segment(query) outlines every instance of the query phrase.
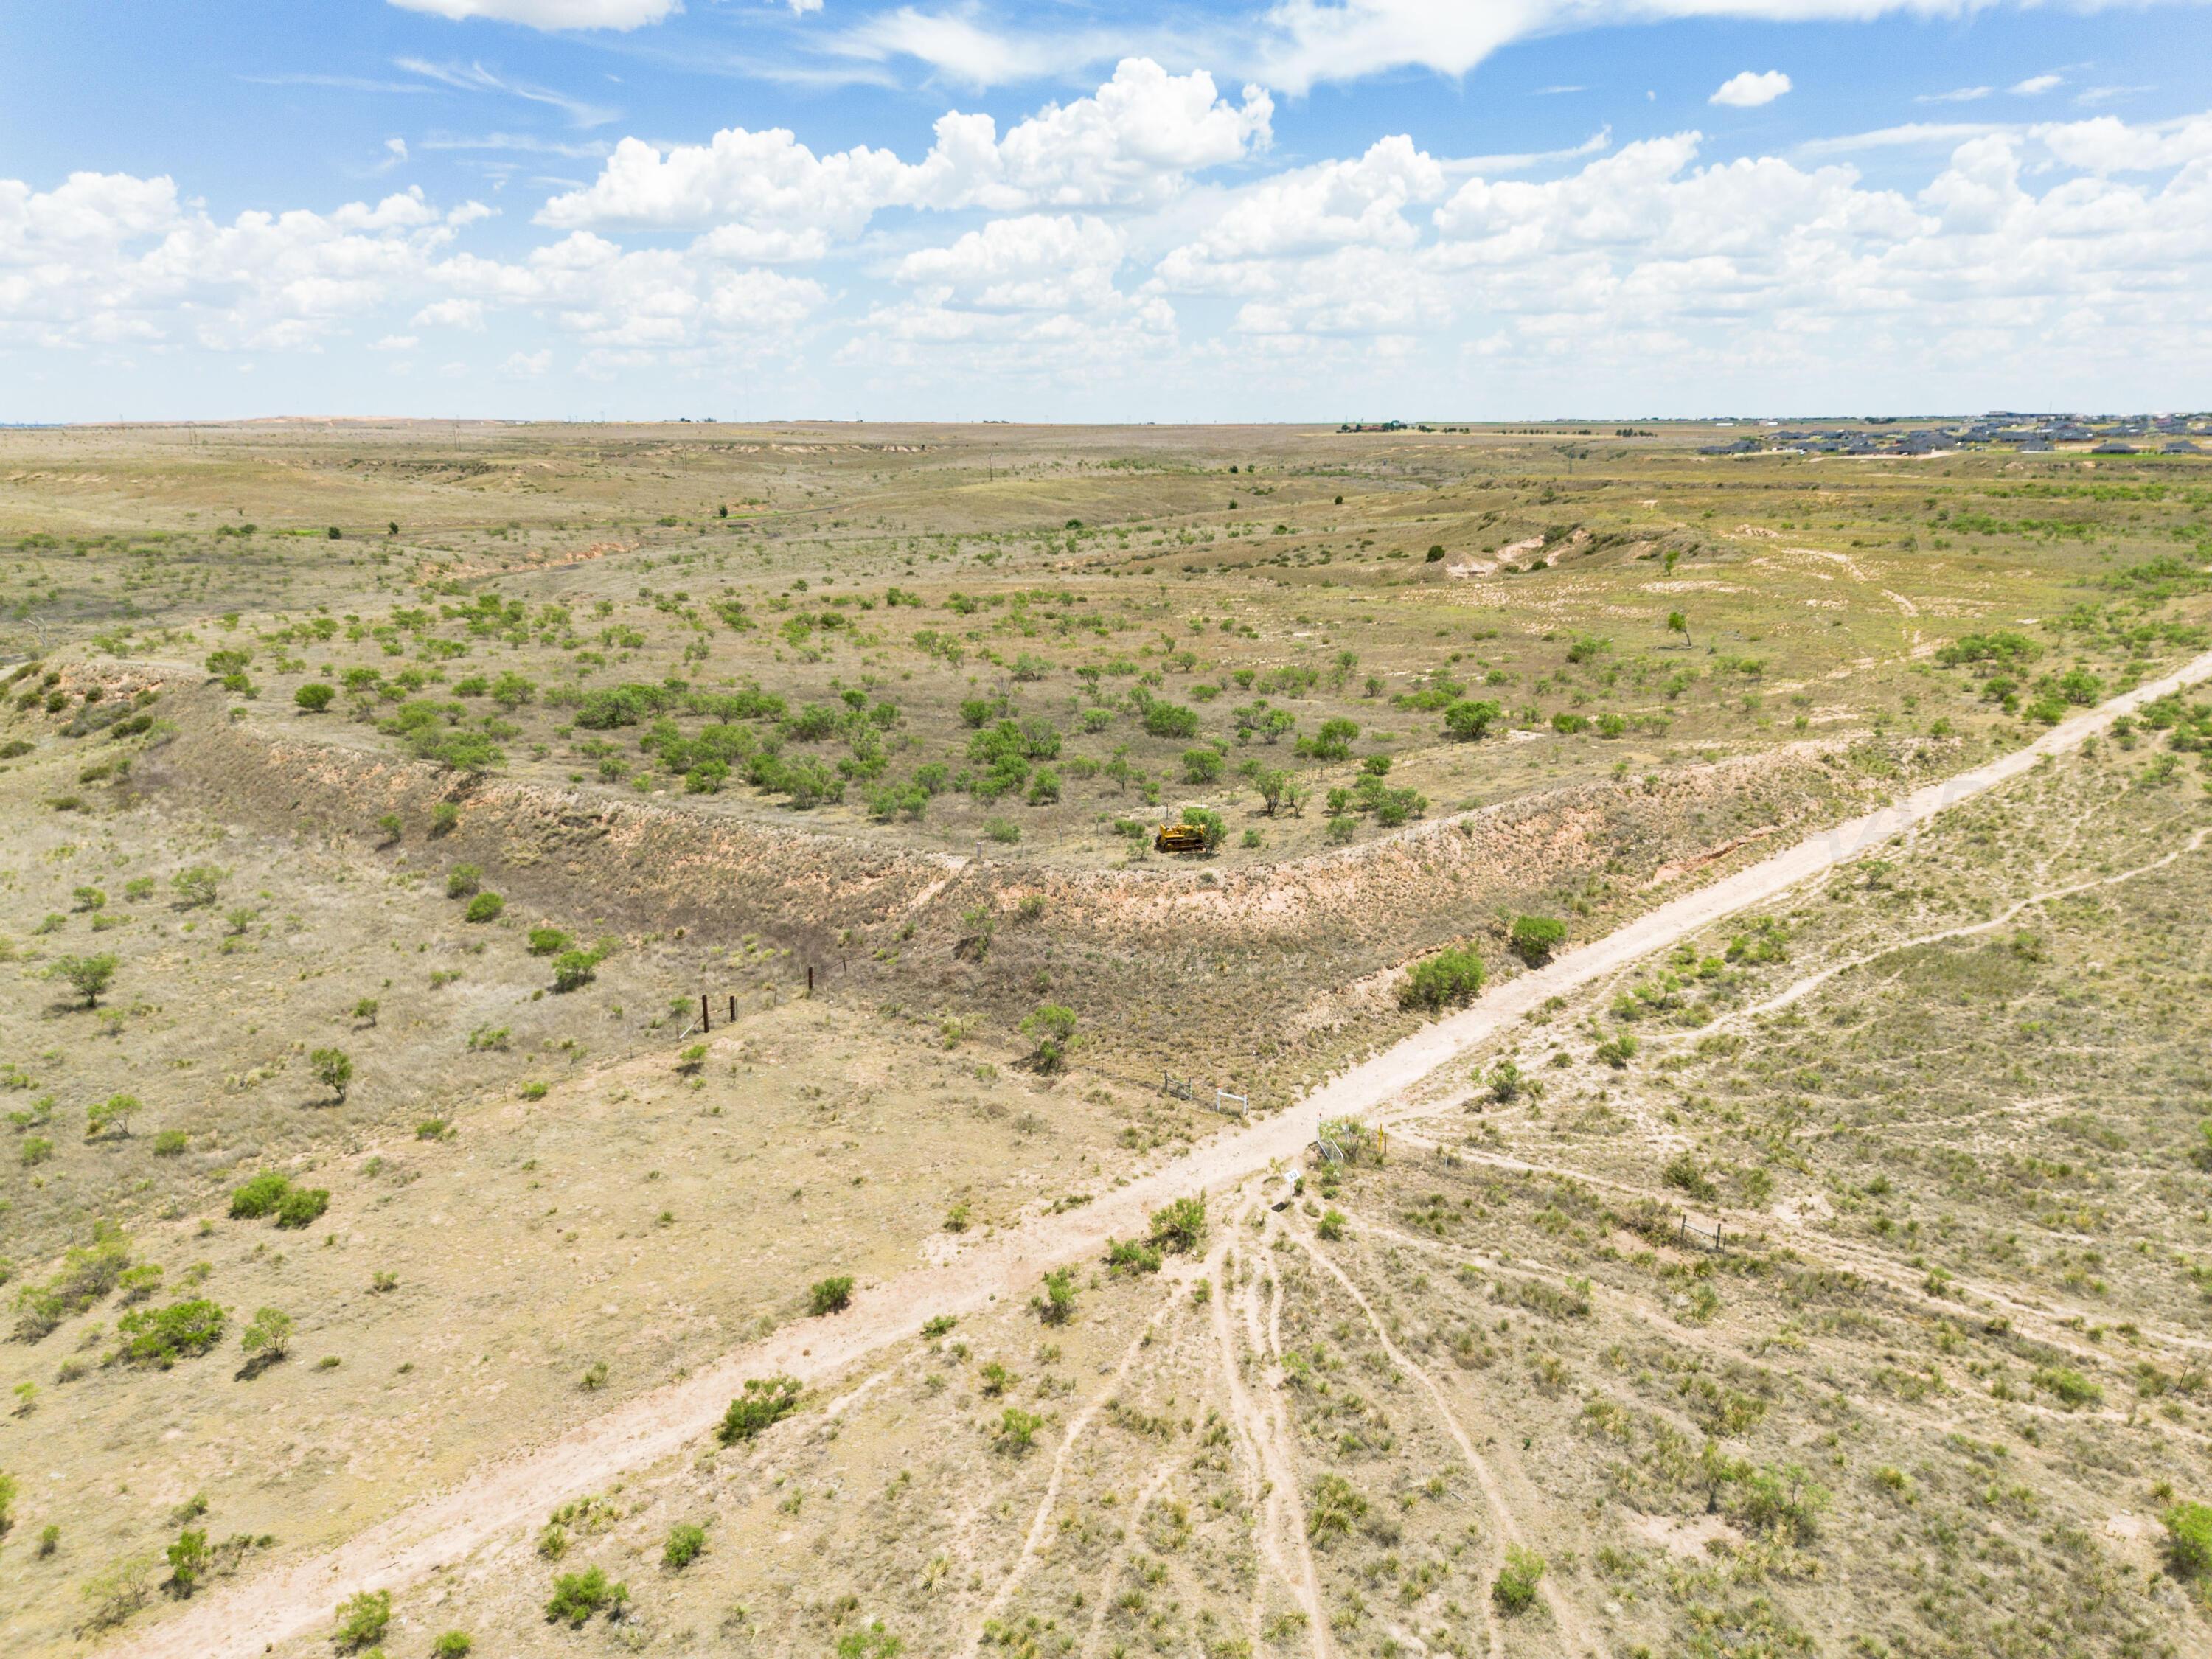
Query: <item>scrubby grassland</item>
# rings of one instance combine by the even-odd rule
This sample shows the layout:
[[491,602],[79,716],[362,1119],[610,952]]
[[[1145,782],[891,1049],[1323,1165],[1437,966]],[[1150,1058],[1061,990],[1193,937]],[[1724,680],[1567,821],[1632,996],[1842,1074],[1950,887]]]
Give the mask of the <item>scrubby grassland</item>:
[[[409,1642],[451,1626],[505,1653],[568,1654],[580,1639],[544,1612],[556,1577],[592,1565],[629,1589],[629,1610],[588,1642],[819,1653],[2189,1654],[2204,1646],[2211,1595],[2190,1528],[2211,1486],[2205,1093],[2208,813],[2199,793],[2145,778],[2145,752],[2110,745],[2012,785],[1903,851],[1529,1023],[1512,1041],[1433,1079],[1425,1104],[1343,1168],[1310,1160],[1297,1200],[1279,1177],[1214,1198],[1194,1248],[1079,1270],[1071,1299],[934,1326],[797,1408],[635,1477],[449,1570],[401,1605]],[[700,1553],[667,1566],[669,1540],[700,1527]]]
[[[1091,1202],[1206,1139],[1216,1081],[1263,1111],[1449,1006],[1844,815],[1977,762],[2205,647],[2212,602],[2203,471],[2166,458],[1699,459],[1706,435],[402,426],[0,434],[0,598],[19,650],[0,713],[0,1647],[31,1654],[150,1639],[194,1596],[234,1590],[778,1330],[835,1330],[840,1297]],[[2204,701],[2180,696],[1869,861],[1565,1004],[1420,1090],[1376,1157],[1223,1192],[1139,1244],[890,1352],[542,1523],[349,1614],[359,1650],[594,1653],[623,1646],[786,1653],[2187,1653],[2207,1638],[2185,1504],[2212,1499],[2203,1364],[2212,1349]],[[1220,839],[1191,860],[1152,854],[1149,826],[1203,804]]]

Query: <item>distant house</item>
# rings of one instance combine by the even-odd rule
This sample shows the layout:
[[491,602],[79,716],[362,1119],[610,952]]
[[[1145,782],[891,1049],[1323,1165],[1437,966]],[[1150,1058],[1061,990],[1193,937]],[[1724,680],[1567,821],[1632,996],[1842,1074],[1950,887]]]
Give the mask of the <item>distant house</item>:
[[2164,447],[2164,453],[2171,454],[2199,454],[2204,453],[2197,444],[2186,439],[2168,442]]
[[2091,451],[2092,454],[2131,455],[2136,453],[2132,445],[2118,442],[2108,442],[2095,446]]

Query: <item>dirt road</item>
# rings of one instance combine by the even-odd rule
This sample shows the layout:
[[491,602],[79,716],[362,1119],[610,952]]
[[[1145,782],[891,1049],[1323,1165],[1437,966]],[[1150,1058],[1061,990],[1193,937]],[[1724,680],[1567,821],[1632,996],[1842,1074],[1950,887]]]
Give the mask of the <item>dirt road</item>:
[[2212,678],[2212,652],[2166,676],[2064,722],[2027,747],[1914,793],[1900,803],[1832,827],[1765,860],[1660,906],[1630,924],[1504,985],[1474,1006],[1427,1026],[1271,1119],[1226,1132],[1168,1165],[1073,1212],[1042,1218],[965,1250],[954,1261],[863,1289],[843,1316],[797,1323],[682,1382],[642,1395],[553,1441],[490,1462],[461,1486],[391,1517],[337,1549],[194,1598],[165,1622],[123,1635],[107,1650],[143,1659],[243,1656],[328,1624],[335,1604],[360,1589],[399,1589],[505,1532],[533,1529],[551,1508],[702,1440],[746,1378],[783,1373],[816,1383],[915,1331],[928,1314],[975,1311],[1000,1297],[1028,1296],[1046,1268],[1099,1254],[1108,1237],[1141,1233],[1150,1212],[1176,1196],[1231,1184],[1273,1164],[1297,1160],[1321,1120],[1335,1115],[1385,1118],[1407,1091],[1437,1068],[1465,1054],[1547,1000],[1629,965],[1729,915],[1770,902],[1802,882],[1912,830],[1945,810],[2021,774],[2166,693]]

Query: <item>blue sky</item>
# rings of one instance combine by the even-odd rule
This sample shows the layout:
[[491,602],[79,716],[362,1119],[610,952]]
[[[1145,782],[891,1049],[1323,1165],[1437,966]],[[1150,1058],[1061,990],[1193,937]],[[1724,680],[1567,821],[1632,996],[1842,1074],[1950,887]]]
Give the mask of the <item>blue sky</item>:
[[0,419],[54,420],[327,414],[1122,420],[1655,416],[2212,405],[2212,8],[2193,0],[2118,7],[1873,0],[1286,0],[1255,5],[866,4],[824,0],[321,0],[321,3],[0,3]]

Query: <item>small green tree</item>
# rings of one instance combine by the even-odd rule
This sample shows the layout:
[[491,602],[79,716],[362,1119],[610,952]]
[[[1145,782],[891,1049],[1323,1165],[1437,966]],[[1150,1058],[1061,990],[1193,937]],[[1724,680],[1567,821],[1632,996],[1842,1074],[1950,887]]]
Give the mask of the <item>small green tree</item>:
[[1517,916],[1510,929],[1510,947],[1528,966],[1538,966],[1547,960],[1566,939],[1567,929],[1565,922],[1555,918],[1526,915]]
[[663,1565],[672,1571],[680,1571],[690,1565],[703,1551],[706,1537],[704,1528],[693,1523],[679,1523],[672,1528],[664,1547]]
[[732,1400],[717,1429],[717,1438],[726,1446],[750,1441],[798,1408],[802,1387],[793,1377],[781,1376],[747,1379],[740,1395]]
[[336,696],[334,688],[326,684],[313,683],[298,687],[295,694],[295,703],[303,711],[310,714],[321,713],[328,708]]
[[366,1027],[376,1027],[380,1004],[379,999],[364,997],[357,1000],[352,1011],[352,1017]]
[[556,1579],[553,1595],[546,1606],[545,1615],[550,1622],[566,1622],[573,1628],[579,1628],[603,1608],[611,1618],[617,1616],[629,1597],[626,1584],[609,1582],[601,1569],[594,1565],[582,1572],[560,1575]]
[[809,1311],[817,1317],[844,1311],[851,1304],[854,1280],[849,1276],[835,1276],[817,1281],[809,1291]]
[[1494,701],[1462,699],[1450,703],[1444,709],[1443,717],[1447,732],[1455,738],[1473,741],[1486,737],[1503,715],[1501,706]]
[[1033,1060],[1037,1072],[1049,1073],[1063,1071],[1069,1054],[1076,1043],[1077,1015],[1064,1005],[1042,1005],[1021,1023],[1021,1030],[1039,1038]]
[[1486,978],[1486,969],[1479,951],[1472,945],[1447,949],[1415,964],[1401,982],[1398,995],[1402,1006],[1438,1011],[1448,1005],[1468,1002],[1480,991]]
[[1151,1242],[1172,1253],[1195,1255],[1201,1249],[1208,1227],[1206,1197],[1200,1194],[1176,1199],[1151,1215]]
[[173,875],[170,883],[182,908],[197,908],[212,906],[220,898],[222,884],[228,878],[229,872],[216,866],[203,864],[191,866]]
[[1507,1545],[1505,1564],[1492,1584],[1492,1598],[1500,1612],[1510,1616],[1522,1613],[1534,1602],[1546,1564],[1540,1555],[1517,1545]]
[[1011,1406],[1005,1407],[997,1432],[997,1443],[1001,1450],[1018,1455],[1030,1449],[1044,1420],[1042,1416]]
[[214,1565],[216,1558],[204,1529],[187,1529],[181,1531],[176,1541],[167,1547],[166,1555],[170,1569],[170,1583],[178,1596],[189,1597],[199,1581]]
[[136,1097],[124,1093],[118,1093],[87,1108],[87,1139],[97,1139],[113,1130],[127,1139],[129,1134],[128,1123],[131,1117],[141,1109],[141,1103]]
[[254,1360],[264,1365],[278,1363],[287,1356],[294,1325],[291,1316],[275,1307],[266,1306],[258,1309],[241,1334],[241,1347]]
[[472,863],[461,863],[454,866],[448,872],[446,886],[447,896],[450,898],[464,898],[475,895],[480,889],[483,873],[481,866]]
[[2212,1505],[2188,1501],[2173,1504],[2160,1516],[2167,1533],[2166,1553],[2170,1566],[2178,1577],[2196,1581],[2212,1574]]
[[392,1597],[389,1590],[362,1590],[339,1605],[337,1610],[337,1625],[331,1638],[342,1650],[355,1651],[380,1641],[391,1620]]
[[[1686,615],[1683,611],[1678,610],[1668,612],[1666,624],[1668,633],[1680,635],[1684,640],[1686,647],[1693,648],[1693,642]],[[1674,556],[1670,553],[1668,559],[1670,568]]]
[[1043,1323],[1065,1326],[1072,1318],[1076,1308],[1076,1285],[1074,1269],[1065,1267],[1049,1271],[1043,1275],[1043,1296],[1032,1298],[1030,1305]]
[[332,1093],[337,1103],[343,1103],[346,1099],[354,1072],[354,1065],[349,1056],[336,1047],[313,1049],[309,1057],[311,1073],[314,1078]]
[[553,961],[554,991],[563,994],[572,992],[592,982],[600,957],[596,952],[579,950],[561,951]]
[[96,1008],[99,997],[108,988],[118,964],[116,955],[106,952],[86,956],[64,956],[57,961],[54,970],[83,998],[85,1008]]

